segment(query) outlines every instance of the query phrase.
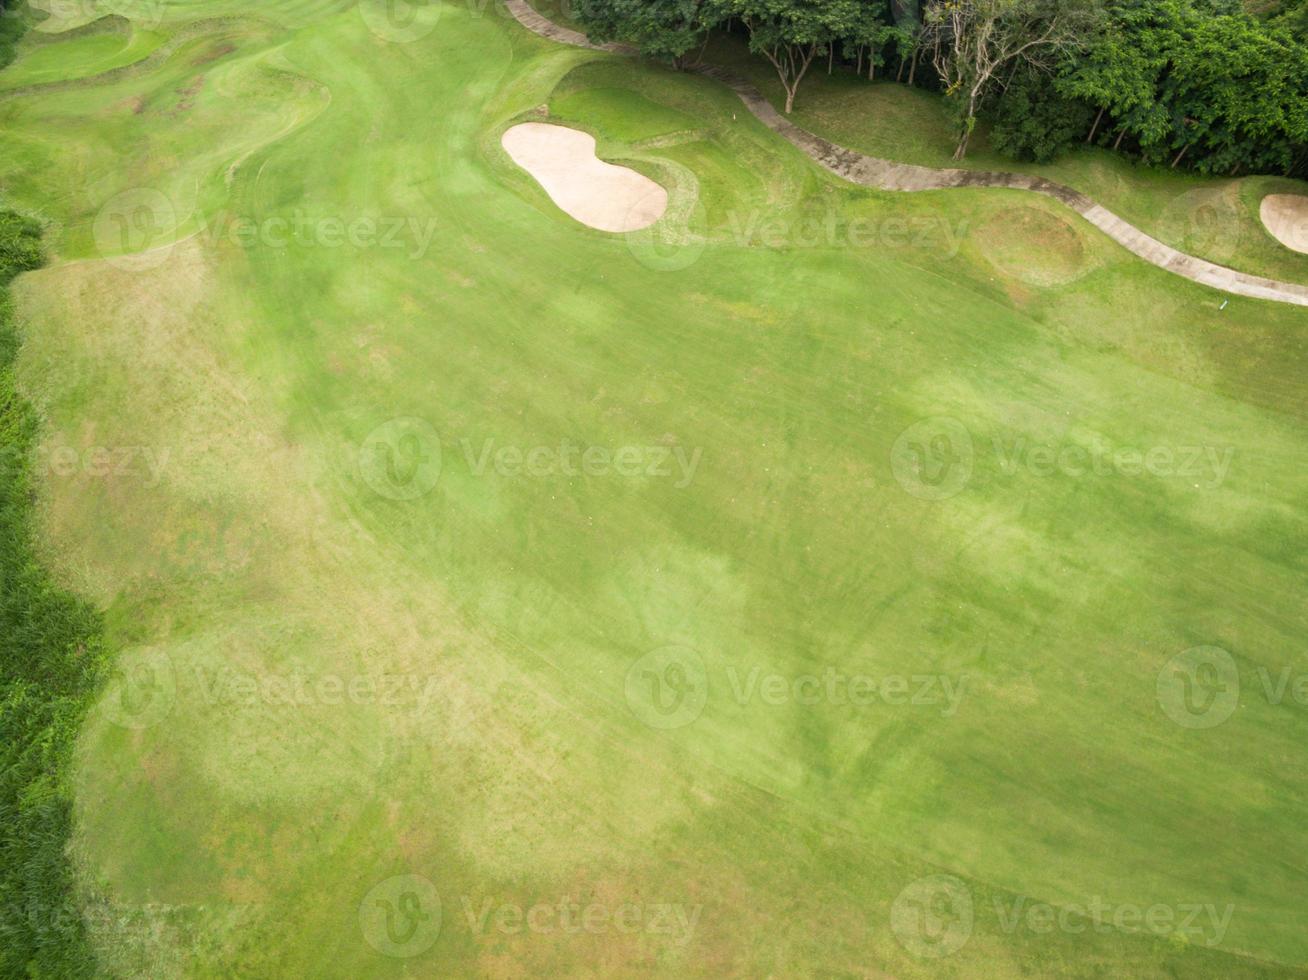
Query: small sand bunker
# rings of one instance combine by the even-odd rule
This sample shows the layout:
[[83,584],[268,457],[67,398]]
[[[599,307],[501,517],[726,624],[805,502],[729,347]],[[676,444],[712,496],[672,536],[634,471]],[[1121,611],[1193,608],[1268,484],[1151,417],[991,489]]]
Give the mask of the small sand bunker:
[[588,134],[565,127],[541,123],[522,123],[504,132],[501,143],[512,159],[535,178],[558,206],[571,217],[593,228],[611,232],[628,232],[643,229],[655,223],[667,211],[668,195],[665,189],[645,176],[631,169],[606,163],[595,157],[596,140]]
[[1268,195],[1263,199],[1260,211],[1262,220],[1269,232],[1288,248],[1308,255],[1308,197],[1297,195]]

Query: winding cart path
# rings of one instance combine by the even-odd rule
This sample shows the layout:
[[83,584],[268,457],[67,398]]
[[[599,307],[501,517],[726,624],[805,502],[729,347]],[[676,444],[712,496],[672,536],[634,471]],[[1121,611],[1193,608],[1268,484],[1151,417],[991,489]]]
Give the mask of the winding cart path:
[[[1250,275],[1183,253],[1155,239],[1076,190],[1043,178],[1009,172],[939,169],[894,162],[842,147],[796,126],[774,108],[749,81],[725,69],[707,64],[691,69],[729,86],[756,118],[833,174],[857,184],[883,190],[909,192],[958,188],[994,187],[1021,190],[1046,195],[1069,207],[1126,249],[1148,262],[1200,284],[1237,295],[1308,307],[1308,286]],[[618,43],[592,44],[584,35],[548,20],[523,0],[506,0],[507,8],[523,26],[541,36],[560,43],[617,54],[636,55],[635,48]]]

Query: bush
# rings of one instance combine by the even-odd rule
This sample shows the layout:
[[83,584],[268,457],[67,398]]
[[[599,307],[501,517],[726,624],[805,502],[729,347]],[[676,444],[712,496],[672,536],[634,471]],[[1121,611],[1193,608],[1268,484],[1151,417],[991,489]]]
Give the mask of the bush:
[[1014,159],[1042,163],[1048,163],[1084,139],[1093,122],[1094,112],[1082,102],[1059,96],[1050,77],[1034,72],[1019,72],[1008,87],[999,105],[990,137],[993,146],[1000,152]]
[[72,827],[72,799],[67,775],[79,726],[100,682],[103,661],[99,618],[93,609],[56,587],[34,556],[31,458],[37,427],[33,411],[16,391],[13,366],[18,345],[8,287],[14,276],[41,264],[40,230],[36,223],[10,212],[0,211],[0,976],[70,978],[94,975],[95,965],[81,917],[76,912],[73,871],[66,850]]

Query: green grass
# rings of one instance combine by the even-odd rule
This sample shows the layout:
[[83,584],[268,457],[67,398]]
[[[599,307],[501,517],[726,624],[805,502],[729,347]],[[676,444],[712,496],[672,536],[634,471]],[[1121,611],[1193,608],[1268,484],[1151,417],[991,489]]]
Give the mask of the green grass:
[[[140,715],[111,687],[81,733],[75,780],[77,892],[102,970],[114,976],[1296,976],[1308,969],[1298,856],[1307,847],[1304,706],[1262,697],[1257,672],[1303,671],[1307,311],[1216,294],[1137,260],[1051,201],[1011,192],[875,193],[834,181],[707,79],[544,43],[501,16],[444,3],[434,30],[408,45],[381,42],[352,4],[284,0],[243,19],[239,3],[178,3],[158,31],[196,33],[142,69],[0,100],[0,180],[16,206],[50,219],[50,263],[15,284],[24,336],[17,377],[43,422],[44,467],[37,492],[44,553],[64,585],[95,599],[122,670],[161,681]],[[599,149],[666,182],[674,215],[648,235],[608,236],[571,222],[499,148],[500,133],[541,108],[599,135]],[[1003,910],[1016,902],[1233,907],[1220,942],[1111,927],[1077,932],[1006,926]],[[877,678],[942,675],[965,691],[956,709],[735,696],[754,669],[792,679],[831,670]],[[1157,705],[1157,678],[1174,655],[1201,644],[1229,649],[1246,682],[1240,710],[1214,730],[1180,728]],[[564,901],[700,907],[694,934],[478,928],[479,909]],[[1005,462],[1019,439],[1031,445],[1235,449],[1224,475],[1043,472]],[[890,909],[907,885],[936,872],[965,881],[976,910],[971,939],[948,959],[919,959],[895,937]],[[379,954],[358,917],[372,887],[402,873],[428,877],[444,899],[440,936],[414,959]],[[919,420],[947,414],[964,424],[976,449],[971,480],[945,501],[914,496],[895,478],[894,445]],[[483,452],[560,445],[679,448],[694,474],[541,473],[480,466]],[[633,665],[667,645],[695,649],[709,681],[701,715],[681,727],[654,728]],[[413,416],[439,434],[440,478],[414,500],[380,495],[370,432]],[[239,220],[407,222],[398,248],[228,234]],[[399,677],[402,703],[323,695],[320,682],[363,683]],[[172,214],[123,206],[119,195],[145,187],[168,197]],[[133,451],[134,467],[94,468],[95,449]]]
[[28,404],[15,389],[13,365],[18,346],[8,285],[16,275],[40,265],[40,228],[35,222],[9,211],[0,211],[0,586],[0,797],[0,973],[6,976],[77,977],[93,975],[94,960],[77,904],[73,871],[65,851],[72,831],[72,791],[68,777],[78,728],[95,693],[102,669],[96,613],[52,583],[34,550],[31,494],[42,473],[32,464],[37,422]]
[[89,33],[65,42],[30,47],[24,57],[0,77],[0,90],[29,85],[87,77],[137,62],[155,50],[164,40],[164,35],[140,29],[123,34],[117,32]]
[[[1203,179],[1185,173],[1141,167],[1105,149],[1083,148],[1045,166],[1015,161],[990,149],[984,125],[976,132],[963,167],[1034,173],[1078,189],[1154,237],[1184,251],[1245,272],[1293,282],[1308,283],[1308,257],[1286,248],[1267,232],[1259,217],[1259,202],[1269,193],[1308,193],[1308,184],[1283,178]],[[870,83],[847,72],[816,71],[805,80],[794,109],[794,122],[837,143],[884,158],[931,167],[960,166],[952,157],[955,141],[947,107],[939,95],[886,80]],[[741,40],[717,36],[704,54],[707,61],[728,65],[749,76],[777,106],[783,105],[779,83],[767,62],[749,56]]]
[[573,122],[597,129],[608,138],[620,141],[635,142],[695,129],[695,120],[685,114],[670,110],[629,89],[619,88],[586,88],[557,98],[551,102],[551,113],[561,121]]

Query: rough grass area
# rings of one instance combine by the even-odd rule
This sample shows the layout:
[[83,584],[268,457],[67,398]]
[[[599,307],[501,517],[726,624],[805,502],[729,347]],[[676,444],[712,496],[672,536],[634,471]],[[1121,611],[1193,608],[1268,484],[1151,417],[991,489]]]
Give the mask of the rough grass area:
[[27,11],[21,0],[0,0],[0,70],[11,64],[15,56],[18,42],[25,32],[27,25]]
[[[1308,283],[1308,258],[1284,247],[1267,232],[1258,217],[1260,199],[1268,193],[1304,193],[1305,183],[1276,177],[1209,179],[1178,172],[1140,167],[1105,149],[1083,148],[1045,165],[1016,161],[990,149],[984,123],[974,135],[964,168],[1036,173],[1081,191],[1157,239],[1189,253],[1245,272],[1291,282]],[[955,142],[946,105],[940,95],[885,79],[871,83],[844,70],[828,75],[820,68],[805,78],[792,117],[798,125],[842,145],[890,160],[942,168],[961,166],[952,157]],[[778,106],[782,105],[780,86],[768,63],[748,55],[744,41],[736,37],[716,35],[704,54],[707,61],[727,65],[747,75]]]
[[[34,489],[44,558],[67,586],[101,607],[116,674],[158,680],[148,701],[109,684],[83,724],[74,768],[73,863],[100,969],[128,977],[780,976],[1249,978],[1301,976],[1308,965],[1300,855],[1308,853],[1304,616],[1308,522],[1308,310],[1224,296],[1140,261],[1051,200],[1004,190],[882,195],[838,181],[744,111],[730,90],[703,77],[542,41],[490,7],[442,1],[397,24],[386,0],[180,0],[163,7],[162,44],[140,63],[0,97],[0,187],[48,228],[49,262],[12,286],[25,337],[15,374],[42,422]],[[669,214],[645,235],[605,235],[574,222],[501,150],[500,135],[518,120],[560,118],[600,136],[599,153],[665,183]],[[1186,726],[1159,701],[1186,650],[1223,648],[1242,682],[1238,704],[1211,728]],[[938,936],[967,921],[965,942],[935,959],[904,931],[929,914]],[[955,880],[967,904],[920,891],[936,874]],[[590,928],[565,928],[559,907],[593,908]],[[1056,908],[1109,908],[1060,928]]]
[[73,872],[66,851],[71,835],[72,798],[69,774],[78,729],[101,678],[100,624],[94,611],[53,584],[34,552],[33,499],[42,477],[32,464],[38,426],[30,407],[15,389],[14,364],[18,343],[8,285],[18,273],[36,268],[41,262],[39,225],[12,212],[0,210],[0,976],[79,977],[92,974],[94,961],[75,895]]

